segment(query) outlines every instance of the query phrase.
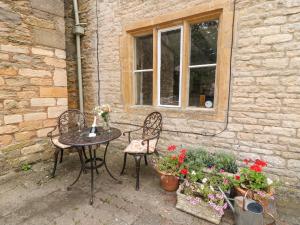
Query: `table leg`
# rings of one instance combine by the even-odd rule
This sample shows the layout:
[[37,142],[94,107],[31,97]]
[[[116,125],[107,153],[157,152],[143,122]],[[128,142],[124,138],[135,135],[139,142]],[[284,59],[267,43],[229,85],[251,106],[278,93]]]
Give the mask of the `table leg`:
[[90,205],[94,204],[93,203],[94,193],[94,173],[93,175],[94,169],[94,160],[92,152],[92,146],[89,146],[89,154],[90,158],[91,176],[91,192]]
[[78,181],[83,171],[85,171],[85,165],[82,154],[82,150],[80,149],[78,149],[78,152],[81,164],[81,168],[79,173],[76,179],[71,185],[67,187],[67,190],[70,190],[73,185]]
[[122,183],[122,182],[115,178],[110,171],[107,166],[106,161],[106,157],[107,151],[109,144],[109,143],[108,141],[105,148],[104,157],[104,165],[108,173],[112,178],[120,183]]
[[99,172],[97,166],[96,153],[96,149],[97,149],[96,147],[93,151],[94,153],[94,164],[97,175],[98,174],[99,176]]

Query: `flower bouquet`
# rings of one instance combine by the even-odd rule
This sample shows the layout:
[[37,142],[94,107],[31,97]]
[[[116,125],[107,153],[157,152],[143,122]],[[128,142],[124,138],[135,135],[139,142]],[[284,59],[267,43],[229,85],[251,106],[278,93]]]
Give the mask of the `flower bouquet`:
[[103,129],[106,130],[110,130],[110,112],[112,111],[110,105],[106,104],[104,104],[100,106],[96,106],[94,109],[94,112],[97,116],[102,118],[103,122]]
[[160,176],[160,183],[163,189],[167,191],[176,191],[178,187],[179,183],[179,178],[183,178],[188,174],[188,170],[185,163],[186,153],[186,149],[181,149],[179,153],[175,153],[175,152],[177,148],[175,145],[170,145],[168,148],[168,154],[158,157],[153,160],[154,164],[154,167],[159,174]]
[[263,173],[263,168],[267,166],[267,162],[258,159],[254,160],[248,159],[244,159],[243,161],[246,167],[241,169],[240,173],[233,178],[232,177],[232,182],[234,186],[237,195],[245,195],[248,191],[247,196],[261,203],[265,209],[273,214],[276,213],[274,202],[274,193],[275,195],[274,186],[274,182]]

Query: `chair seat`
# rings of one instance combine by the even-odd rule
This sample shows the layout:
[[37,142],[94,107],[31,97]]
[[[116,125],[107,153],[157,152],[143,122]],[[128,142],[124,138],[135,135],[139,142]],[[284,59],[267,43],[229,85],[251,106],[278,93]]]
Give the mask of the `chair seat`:
[[[147,153],[147,142],[145,141],[143,146],[142,141],[143,140],[132,140],[130,144],[128,145],[124,151],[126,153]],[[154,139],[149,141],[149,153],[153,153],[155,150],[156,145],[157,141],[157,139]]]
[[52,138],[52,141],[54,145],[58,147],[63,149],[71,147],[71,146],[63,144],[60,142],[59,142],[58,138],[59,140],[59,136],[57,137]]

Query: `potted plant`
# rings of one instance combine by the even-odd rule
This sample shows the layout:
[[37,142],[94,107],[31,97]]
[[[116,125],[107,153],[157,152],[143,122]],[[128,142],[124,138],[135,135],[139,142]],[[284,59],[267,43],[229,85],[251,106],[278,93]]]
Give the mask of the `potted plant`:
[[[176,208],[189,213],[193,215],[211,222],[217,224],[219,224],[226,208],[227,208],[227,204],[224,198],[224,195],[219,191],[218,187],[225,191],[229,191],[231,187],[229,180],[225,175],[216,173],[206,174],[199,172],[191,171],[188,176],[184,183],[182,183],[177,191],[177,201]],[[201,182],[198,182],[200,178],[202,178]]]
[[154,159],[154,167],[160,176],[160,182],[161,186],[164,190],[172,192],[177,190],[179,185],[179,177],[183,178],[184,177],[188,174],[188,170],[185,164],[186,153],[186,149],[182,149],[181,148],[180,153],[175,153],[176,149],[176,145],[171,145],[167,148],[169,153],[163,156]]
[[245,195],[247,191],[249,197],[260,202],[265,209],[266,210],[272,213],[275,213],[274,198],[275,191],[274,190],[274,182],[263,173],[263,168],[267,166],[267,162],[258,159],[254,160],[248,159],[244,159],[243,161],[246,165],[246,167],[242,168],[239,174],[232,178],[232,182],[234,186],[237,195]]

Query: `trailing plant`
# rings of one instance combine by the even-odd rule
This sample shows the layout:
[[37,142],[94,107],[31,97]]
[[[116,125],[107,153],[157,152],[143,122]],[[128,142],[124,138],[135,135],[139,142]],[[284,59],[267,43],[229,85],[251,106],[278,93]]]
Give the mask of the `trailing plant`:
[[27,163],[23,163],[25,164],[22,164],[21,168],[23,171],[27,171],[31,170],[31,165]]

